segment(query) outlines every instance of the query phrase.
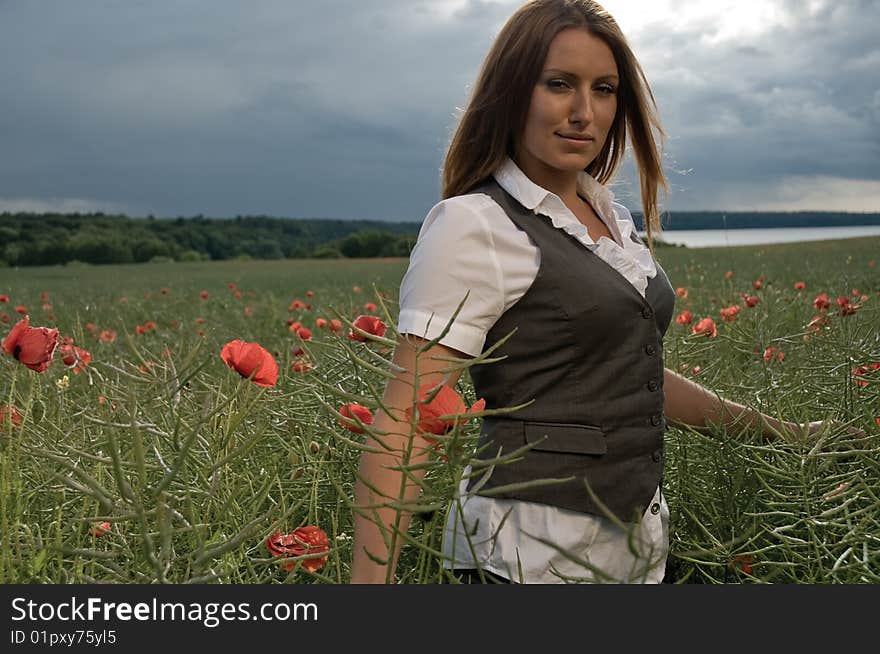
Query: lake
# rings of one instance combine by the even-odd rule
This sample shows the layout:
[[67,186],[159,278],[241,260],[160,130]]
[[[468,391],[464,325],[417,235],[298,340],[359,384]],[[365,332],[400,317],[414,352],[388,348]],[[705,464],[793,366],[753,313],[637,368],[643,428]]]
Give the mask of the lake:
[[661,233],[660,239],[668,243],[685,245],[692,248],[738,246],[790,242],[794,242],[854,238],[869,236],[880,236],[880,225],[872,226],[849,226],[827,227],[739,229],[715,230],[666,230]]

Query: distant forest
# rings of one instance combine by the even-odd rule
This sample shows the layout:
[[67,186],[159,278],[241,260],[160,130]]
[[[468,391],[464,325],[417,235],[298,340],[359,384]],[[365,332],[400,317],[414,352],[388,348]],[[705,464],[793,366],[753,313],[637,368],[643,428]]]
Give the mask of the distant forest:
[[[123,215],[2,213],[0,217],[0,266],[56,265],[77,262],[95,264],[242,259],[407,257],[416,240],[421,223],[348,220],[275,218],[266,216],[240,216],[229,219],[206,218],[202,216],[170,218],[131,218]],[[666,230],[723,229],[865,225],[880,225],[880,213],[862,214],[825,212],[764,213],[758,212],[673,212],[664,216],[662,223]],[[634,213],[637,228],[642,226],[642,214]]]

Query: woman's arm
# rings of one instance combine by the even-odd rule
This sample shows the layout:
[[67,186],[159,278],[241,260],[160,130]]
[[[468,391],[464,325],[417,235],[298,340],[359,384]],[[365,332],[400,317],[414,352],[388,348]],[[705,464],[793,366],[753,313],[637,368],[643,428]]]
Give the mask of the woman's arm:
[[664,375],[664,413],[668,422],[674,426],[686,426],[706,434],[711,425],[723,425],[727,428],[732,428],[736,434],[759,428],[765,440],[769,441],[778,439],[793,440],[801,439],[820,430],[825,423],[819,421],[802,424],[791,422],[783,422],[740,404],[719,398],[716,394],[694,382],[665,368]]
[[[394,363],[405,370],[386,384],[382,402],[399,421],[382,411],[376,413],[372,427],[377,433],[388,432],[386,436],[367,437],[365,445],[381,453],[362,452],[354,492],[355,496],[353,550],[351,584],[393,582],[402,539],[398,534],[407,532],[412,514],[381,505],[386,503],[417,500],[420,488],[413,480],[407,478],[404,488],[404,474],[392,468],[406,462],[410,465],[422,463],[428,458],[431,447],[422,437],[411,438],[409,424],[404,412],[414,401],[414,372],[418,363],[418,386],[443,382],[453,387],[461,373],[461,369],[447,375],[439,371],[452,366],[451,362],[432,359],[437,356],[464,358],[468,355],[441,345],[436,345],[418,355],[416,350],[428,342],[419,338],[401,335],[398,339],[393,358]],[[411,475],[420,482],[425,473],[424,469],[411,471]],[[386,539],[395,543],[390,557]],[[377,559],[388,563],[378,564],[368,553]],[[383,440],[384,447],[375,438]]]

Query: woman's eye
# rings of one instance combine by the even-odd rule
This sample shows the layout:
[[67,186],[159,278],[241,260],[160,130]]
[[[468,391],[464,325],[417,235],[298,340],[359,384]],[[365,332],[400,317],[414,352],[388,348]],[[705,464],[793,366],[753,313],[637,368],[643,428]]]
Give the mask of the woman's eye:
[[596,88],[599,92],[610,95],[616,93],[616,89],[611,85],[603,84]]
[[564,80],[558,79],[552,79],[547,82],[549,87],[558,89],[561,88],[567,88],[569,87],[568,83]]

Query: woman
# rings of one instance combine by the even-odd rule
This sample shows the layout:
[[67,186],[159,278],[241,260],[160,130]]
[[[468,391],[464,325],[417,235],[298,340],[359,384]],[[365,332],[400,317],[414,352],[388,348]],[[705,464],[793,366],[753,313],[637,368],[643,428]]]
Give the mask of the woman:
[[[662,367],[662,341],[675,301],[667,277],[635,233],[631,216],[606,187],[622,159],[628,136],[638,165],[649,247],[658,224],[657,193],[665,183],[654,133],[661,133],[650,90],[639,65],[612,16],[591,0],[535,0],[520,8],[502,29],[485,61],[471,99],[451,143],[444,166],[444,198],[427,216],[402,283],[398,341],[393,360],[403,372],[387,384],[383,403],[392,415],[380,412],[372,425],[383,441],[367,440],[375,451],[362,454],[355,494],[356,511],[352,583],[392,582],[399,550],[411,516],[386,504],[417,499],[419,486],[393,469],[404,461],[418,469],[431,447],[419,435],[411,439],[404,409],[412,404],[416,368],[418,385],[456,383],[460,373],[448,373],[449,357],[475,357],[514,331],[493,355],[507,355],[503,361],[470,367],[477,396],[486,399],[488,409],[529,404],[515,413],[485,418],[478,450],[485,460],[519,450],[519,460],[466,474],[447,521],[443,552],[461,580],[559,583],[575,581],[659,582],[663,579],[668,542],[668,512],[662,492],[664,422],[701,428],[720,423],[736,431],[761,426],[768,438],[802,430],[730,402]],[[461,304],[446,334],[417,360],[417,350],[440,335]],[[816,431],[822,423],[809,423],[802,429]]]

